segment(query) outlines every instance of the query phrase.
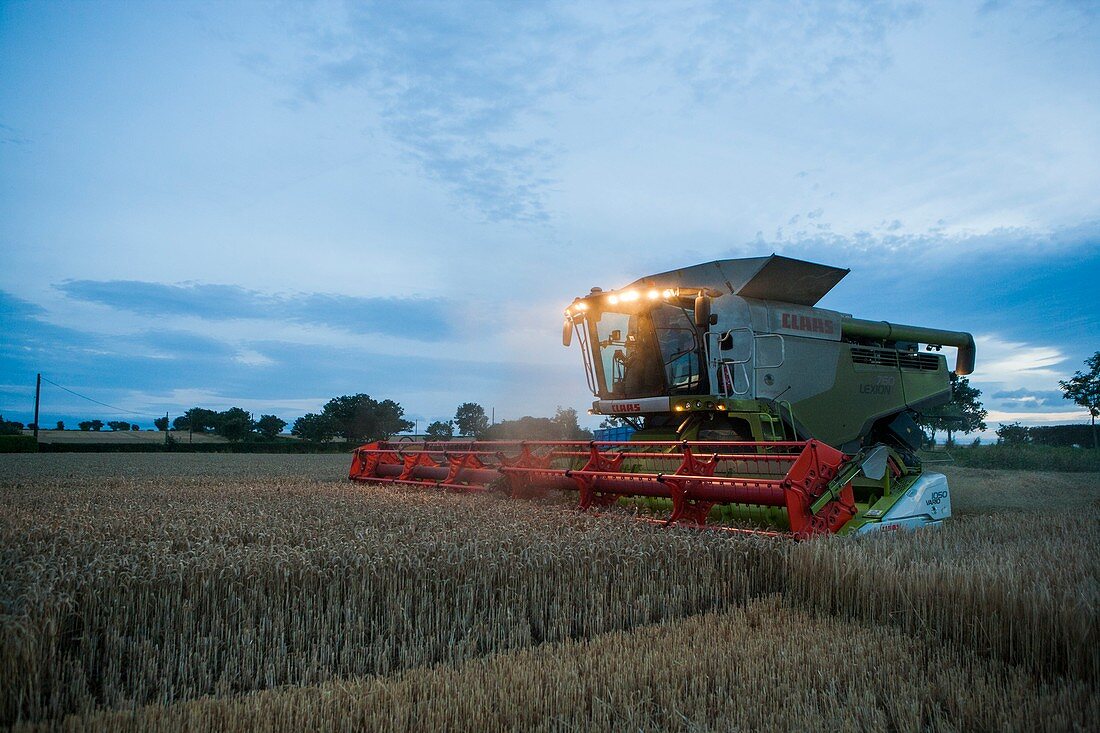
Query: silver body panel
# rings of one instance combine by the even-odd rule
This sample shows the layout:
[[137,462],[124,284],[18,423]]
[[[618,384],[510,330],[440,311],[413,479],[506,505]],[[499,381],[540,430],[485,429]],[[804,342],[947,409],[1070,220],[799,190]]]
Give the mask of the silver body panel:
[[[732,384],[727,396],[739,399],[778,399],[794,402],[822,393],[834,385],[841,344],[841,323],[846,314],[819,308],[745,298],[733,295],[725,295],[713,299],[713,310],[718,322],[707,345],[708,367],[712,385]],[[720,348],[721,337],[728,333],[727,349]],[[720,377],[721,370],[727,370],[729,377]]]
[[[877,521],[865,524],[859,528],[856,534],[903,529],[913,529],[930,525],[935,526],[951,516],[951,500],[946,477],[942,473],[926,472],[920,476],[899,500]],[[866,519],[876,519],[872,509],[865,514]]]

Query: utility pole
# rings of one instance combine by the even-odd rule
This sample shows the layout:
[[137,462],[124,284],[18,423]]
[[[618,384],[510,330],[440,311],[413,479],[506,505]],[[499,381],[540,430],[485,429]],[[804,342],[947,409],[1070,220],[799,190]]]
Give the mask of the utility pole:
[[39,434],[39,413],[40,403],[41,379],[41,373],[37,373],[35,399],[34,414],[34,428],[33,433],[36,440],[37,441]]

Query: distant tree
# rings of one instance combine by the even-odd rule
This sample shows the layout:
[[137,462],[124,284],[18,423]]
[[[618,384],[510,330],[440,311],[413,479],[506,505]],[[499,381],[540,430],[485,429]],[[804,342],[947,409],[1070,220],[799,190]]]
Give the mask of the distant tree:
[[482,438],[490,426],[484,408],[478,404],[466,402],[457,408],[453,422],[461,435],[473,438]]
[[949,440],[953,440],[953,433],[956,429],[964,434],[986,430],[987,426],[985,419],[988,415],[980,400],[981,390],[971,386],[967,377],[960,377],[952,371],[953,401],[960,408],[962,415],[962,426],[952,426],[948,427]]
[[91,431],[101,431],[104,426],[104,422],[98,419],[93,419],[90,423]]
[[1032,443],[1045,445],[1065,447],[1081,447],[1092,444],[1092,430],[1091,425],[1087,424],[1071,424],[1040,426],[1034,426],[1029,429],[1029,438]]
[[1100,448],[1096,428],[1096,419],[1100,414],[1100,350],[1084,361],[1089,368],[1087,372],[1077,371],[1070,380],[1059,381],[1059,385],[1063,392],[1063,398],[1072,400],[1089,412],[1092,428],[1092,437],[1094,449]]
[[107,426],[113,431],[130,431],[130,423],[125,421],[108,421]]
[[376,401],[368,395],[360,393],[352,396],[342,396],[331,399],[324,407],[321,413],[333,423],[335,434],[351,442],[362,442],[387,439],[393,435],[414,428],[414,422],[403,419],[404,410],[399,403],[389,400]]
[[139,425],[135,423],[134,423],[132,424],[131,425],[131,431],[140,431],[141,429]]
[[323,414],[310,413],[296,419],[291,430],[292,435],[312,442],[319,443],[330,440],[336,435],[336,427],[330,418]]
[[24,427],[23,423],[5,420],[1,414],[0,417],[0,434],[21,434]]
[[1029,442],[1029,428],[1016,421],[1015,423],[1001,424],[999,428],[995,431],[999,439],[999,442],[1005,445],[1022,445]]
[[169,427],[169,419],[166,415],[165,417],[156,418],[154,421],[154,424],[157,430],[162,431],[167,431]]
[[239,407],[232,407],[224,411],[215,414],[213,418],[207,419],[207,423],[212,427],[215,433],[232,441],[242,440],[253,432],[255,425],[249,412]]
[[197,407],[193,407],[184,414],[186,421],[185,425],[181,429],[188,430],[195,433],[206,433],[214,431],[218,423],[218,413],[212,410]]
[[59,420],[56,423],[56,430],[63,431],[65,430],[65,425],[63,421]]
[[562,438],[560,425],[550,418],[542,417],[524,416],[514,420],[503,420],[488,428],[483,435],[484,439],[495,440],[558,440]]
[[947,445],[954,445],[954,432],[967,434],[987,429],[985,419],[988,414],[980,402],[981,390],[970,386],[968,378],[959,376],[952,372],[951,376],[952,400],[947,403],[924,411],[914,416],[916,422],[928,431],[930,444],[934,446],[937,432],[941,430],[947,432]]
[[484,435],[489,439],[516,440],[583,440],[592,438],[592,433],[578,426],[576,410],[558,407],[554,418],[524,416],[516,420],[504,421],[490,427]]
[[260,419],[256,423],[256,429],[260,434],[269,439],[273,439],[281,433],[288,423],[274,415],[261,415]]
[[433,441],[448,441],[452,439],[454,434],[454,429],[451,421],[434,421],[426,429],[426,439]]
[[559,426],[563,440],[578,440],[591,439],[593,436],[591,432],[579,426],[577,411],[573,408],[563,408],[558,405],[553,421]]
[[386,399],[378,403],[375,412],[375,431],[373,435],[366,435],[368,439],[378,438],[387,439],[398,433],[410,430],[415,426],[414,422],[404,419],[404,408],[398,403],[392,400]]
[[627,426],[629,423],[624,418],[615,416],[604,417],[598,427],[600,429],[609,429]]
[[92,421],[82,421],[78,423],[78,428],[82,431],[90,431],[92,428]]

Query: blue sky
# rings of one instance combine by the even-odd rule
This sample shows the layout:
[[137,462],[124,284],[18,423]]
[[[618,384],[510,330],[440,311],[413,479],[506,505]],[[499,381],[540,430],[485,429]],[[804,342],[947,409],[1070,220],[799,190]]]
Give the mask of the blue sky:
[[[589,405],[579,355],[560,346],[560,310],[592,286],[617,287],[646,274],[710,259],[778,253],[851,268],[852,272],[821,304],[861,317],[972,331],[980,343],[976,383],[995,422],[1017,420],[1038,424],[1082,419],[1056,386],[1100,346],[1100,13],[1093,2],[898,3],[128,3],[0,2],[0,413],[29,421],[35,372],[96,399],[153,417],[197,405],[218,409],[236,405],[293,419],[338,394],[362,392],[398,400],[420,421],[448,418],[463,400],[495,407],[498,419]],[[117,416],[47,385],[42,422]]]

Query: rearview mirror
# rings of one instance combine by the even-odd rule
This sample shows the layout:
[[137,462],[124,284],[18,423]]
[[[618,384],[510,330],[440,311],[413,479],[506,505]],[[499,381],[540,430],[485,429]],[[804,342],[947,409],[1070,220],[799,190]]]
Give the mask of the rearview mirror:
[[696,327],[705,328],[711,325],[711,301],[710,297],[704,294],[700,294],[695,298],[694,305],[694,323]]
[[571,341],[573,329],[573,324],[570,318],[564,320],[562,336],[562,342],[563,346],[568,347],[571,345]]

